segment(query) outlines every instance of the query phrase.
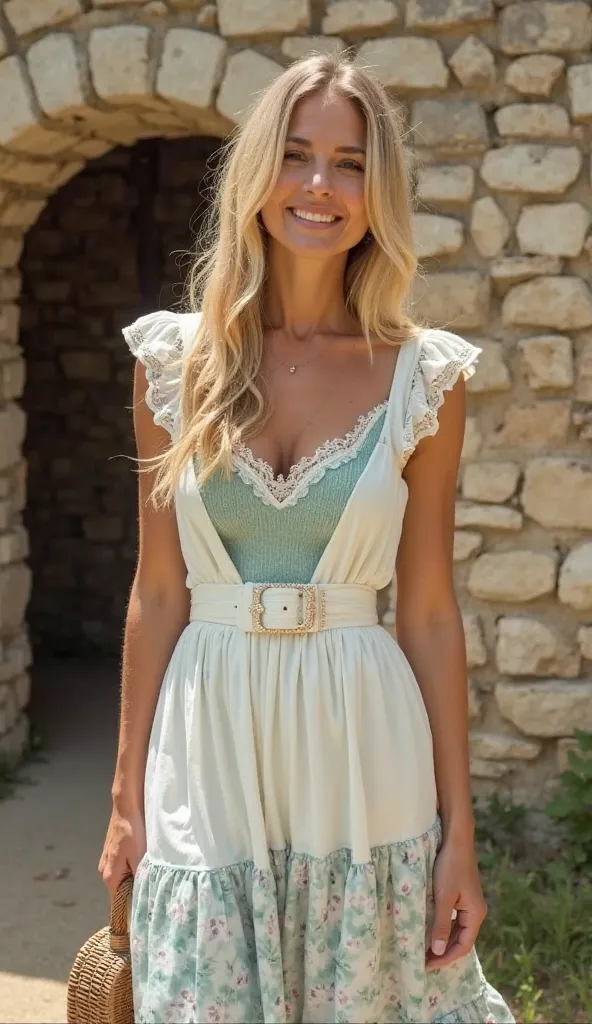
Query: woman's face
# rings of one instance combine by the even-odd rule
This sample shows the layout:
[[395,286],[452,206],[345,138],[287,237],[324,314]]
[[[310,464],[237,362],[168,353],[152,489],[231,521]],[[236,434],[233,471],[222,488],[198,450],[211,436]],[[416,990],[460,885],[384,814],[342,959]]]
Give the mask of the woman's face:
[[361,240],[369,226],[364,197],[366,129],[364,118],[352,102],[338,93],[325,92],[312,94],[300,100],[293,110],[289,125],[281,170],[273,191],[260,211],[264,225],[271,236],[295,255],[310,257],[324,257],[351,249]]

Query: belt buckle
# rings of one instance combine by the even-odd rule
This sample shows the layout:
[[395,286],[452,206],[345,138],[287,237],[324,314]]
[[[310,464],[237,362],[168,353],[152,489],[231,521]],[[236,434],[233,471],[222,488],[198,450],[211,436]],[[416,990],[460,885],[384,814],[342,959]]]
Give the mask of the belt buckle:
[[[260,634],[299,634],[312,632],[316,623],[317,601],[317,584],[307,584],[267,583],[265,584],[255,584],[252,589],[252,601],[248,609],[251,614],[251,623],[253,631]],[[296,627],[265,627],[262,621],[262,617],[265,610],[261,600],[262,595],[267,589],[286,588],[298,590],[298,595],[305,599],[303,616]]]

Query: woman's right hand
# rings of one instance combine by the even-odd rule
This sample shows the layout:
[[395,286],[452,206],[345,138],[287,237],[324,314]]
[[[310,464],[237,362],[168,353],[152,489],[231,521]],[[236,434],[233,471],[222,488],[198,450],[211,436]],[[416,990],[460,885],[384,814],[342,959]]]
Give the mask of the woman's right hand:
[[139,809],[123,810],[114,805],[112,811],[98,868],[112,899],[123,878],[130,874],[135,875],[138,865],[146,850],[146,840],[144,816]]

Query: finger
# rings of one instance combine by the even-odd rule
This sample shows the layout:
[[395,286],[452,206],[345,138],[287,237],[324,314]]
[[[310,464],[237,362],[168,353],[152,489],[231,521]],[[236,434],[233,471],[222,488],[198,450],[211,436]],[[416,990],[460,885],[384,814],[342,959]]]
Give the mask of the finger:
[[481,922],[480,916],[463,912],[456,921],[452,930],[448,946],[444,954],[438,957],[430,955],[426,965],[427,969],[440,969],[469,954],[474,946]]
[[436,896],[435,907],[435,915],[431,933],[431,949],[434,954],[438,956],[443,955],[447,947],[452,925],[452,914],[454,909],[455,897],[452,893],[442,893]]

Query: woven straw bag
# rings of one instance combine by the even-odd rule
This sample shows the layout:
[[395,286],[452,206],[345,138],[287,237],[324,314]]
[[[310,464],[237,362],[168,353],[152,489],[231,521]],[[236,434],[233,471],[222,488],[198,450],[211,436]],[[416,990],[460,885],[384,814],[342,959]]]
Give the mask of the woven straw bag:
[[130,938],[128,924],[128,902],[131,898],[133,883],[133,875],[127,875],[120,883],[111,902],[110,923],[88,939],[78,952],[70,973],[67,988],[67,1024],[134,1024],[130,954]]

